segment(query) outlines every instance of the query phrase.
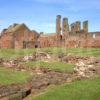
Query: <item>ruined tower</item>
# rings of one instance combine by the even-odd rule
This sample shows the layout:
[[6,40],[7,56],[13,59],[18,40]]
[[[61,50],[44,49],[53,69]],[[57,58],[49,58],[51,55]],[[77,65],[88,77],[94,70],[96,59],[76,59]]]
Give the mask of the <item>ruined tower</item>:
[[71,33],[75,33],[75,23],[73,23],[70,25],[71,29]]
[[75,26],[75,31],[78,32],[81,30],[81,22],[80,21],[76,21]]
[[56,32],[57,34],[61,34],[61,15],[57,15],[56,20]]
[[63,40],[65,40],[66,41],[68,37],[69,29],[68,18],[64,17],[66,18],[63,18],[62,25],[62,35],[63,37],[62,36]]
[[84,32],[88,32],[88,21],[89,20],[83,22],[83,30]]
[[80,21],[76,21],[76,22],[71,24],[71,32],[74,33],[79,32],[81,29],[81,22]]
[[62,33],[64,34],[69,32],[69,29],[68,18],[63,18],[62,25]]

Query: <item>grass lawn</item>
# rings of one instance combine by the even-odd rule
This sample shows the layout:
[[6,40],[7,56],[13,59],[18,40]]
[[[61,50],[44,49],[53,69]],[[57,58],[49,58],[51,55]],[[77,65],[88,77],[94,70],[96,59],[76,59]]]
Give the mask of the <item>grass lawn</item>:
[[30,67],[42,67],[54,69],[62,70],[73,71],[74,65],[73,64],[69,64],[58,62],[50,62],[36,61],[28,61],[30,62],[25,62],[25,66],[26,65]]
[[67,53],[73,53],[83,55],[87,55],[100,56],[100,48],[71,48],[57,47],[49,47],[47,48],[42,48],[41,50],[48,52],[55,53],[60,53],[58,52]]
[[36,51],[42,51],[54,53],[60,53],[58,52],[69,53],[76,53],[74,54],[78,53],[76,54],[87,55],[100,56],[100,48],[71,48],[57,47],[50,47],[46,48],[41,48],[35,49],[37,48],[27,49],[0,49],[0,57],[7,57],[5,58],[9,57],[7,58],[12,57],[20,56],[28,54],[33,53]]
[[49,87],[47,91],[36,96],[30,96],[26,99],[29,100],[100,100],[100,77],[98,77],[94,79],[84,80],[78,81],[67,84],[61,85],[62,86],[57,86]]
[[14,58],[12,57],[22,56],[28,54],[34,53],[37,49],[33,48],[34,49],[0,49],[0,57],[6,57],[7,58],[11,57]]
[[30,74],[25,72],[17,71],[15,71],[15,70],[2,67],[0,67],[0,84],[7,85],[7,84],[18,83],[22,83],[26,82],[26,81],[30,76]]

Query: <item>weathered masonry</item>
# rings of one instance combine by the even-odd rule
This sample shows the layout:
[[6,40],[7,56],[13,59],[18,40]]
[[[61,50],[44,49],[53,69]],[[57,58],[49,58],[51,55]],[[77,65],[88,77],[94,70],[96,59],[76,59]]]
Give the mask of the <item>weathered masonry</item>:
[[25,24],[16,24],[16,23],[10,26],[6,29],[5,29],[1,32],[0,39],[0,48],[27,48],[48,47],[61,47],[74,48],[85,47],[83,48],[90,47],[100,47],[100,32],[89,32],[88,27],[88,20],[87,20],[82,23],[82,22],[78,20],[73,23],[69,24],[69,21],[67,17],[61,18],[61,15],[57,15],[56,18],[56,25],[55,23],[56,28],[56,32],[47,34],[42,33],[44,32],[39,33],[35,31],[30,30]]

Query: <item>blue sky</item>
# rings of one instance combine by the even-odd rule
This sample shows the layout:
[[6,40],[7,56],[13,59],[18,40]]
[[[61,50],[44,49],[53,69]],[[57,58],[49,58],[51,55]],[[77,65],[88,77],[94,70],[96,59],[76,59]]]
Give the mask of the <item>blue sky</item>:
[[55,32],[55,23],[56,15],[60,14],[63,17],[67,17],[69,18],[69,22],[70,24],[75,21],[79,20],[83,22],[85,20],[89,20],[89,31],[100,31],[100,0],[0,0],[0,31],[5,28],[7,27],[13,23],[25,23],[30,29],[35,30],[39,32],[43,31],[44,32],[50,33],[51,32]]

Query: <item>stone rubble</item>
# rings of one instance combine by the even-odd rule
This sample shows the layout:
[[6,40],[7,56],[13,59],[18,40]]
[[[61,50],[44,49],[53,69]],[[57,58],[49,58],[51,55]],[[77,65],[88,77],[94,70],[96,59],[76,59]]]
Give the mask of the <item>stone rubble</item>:
[[[52,85],[56,85],[61,84],[66,82],[70,82],[74,81],[78,79],[81,79],[93,77],[97,75],[100,75],[100,57],[81,56],[77,55],[69,54],[65,54],[61,53],[55,56],[55,55],[53,56],[57,57],[57,60],[59,57],[59,61],[68,63],[72,63],[75,64],[75,67],[73,72],[68,72],[64,71],[54,70],[48,68],[44,68],[41,66],[33,68],[28,67],[20,62],[34,61],[39,60],[47,61],[51,59],[53,59],[52,56],[53,54],[50,55],[50,54],[43,52],[37,52],[34,54],[30,54],[22,57],[11,59],[6,59],[0,58],[0,65],[2,65],[6,67],[9,67],[14,68],[21,71],[31,71],[29,72],[36,74],[31,77],[27,82],[29,83],[25,86],[13,85],[4,86],[0,86],[0,98],[6,96],[7,96],[11,99],[12,100],[14,100],[10,98],[12,98],[14,97],[10,96],[12,97],[9,97],[9,95],[17,94],[15,93],[20,93],[20,94],[22,97],[22,98],[26,97],[27,93],[27,91],[29,91],[35,94],[36,93],[42,91],[48,87],[48,86]],[[24,93],[20,91],[24,90],[22,89],[25,89]],[[26,94],[23,96],[21,95]],[[27,90],[26,88],[27,86]],[[19,94],[17,96],[18,97]]]
[[76,64],[76,65],[74,69],[74,72],[77,73],[78,78],[79,77],[83,77],[88,78],[95,75],[96,73],[96,67],[95,69],[94,65],[87,65],[81,61],[77,63]]

